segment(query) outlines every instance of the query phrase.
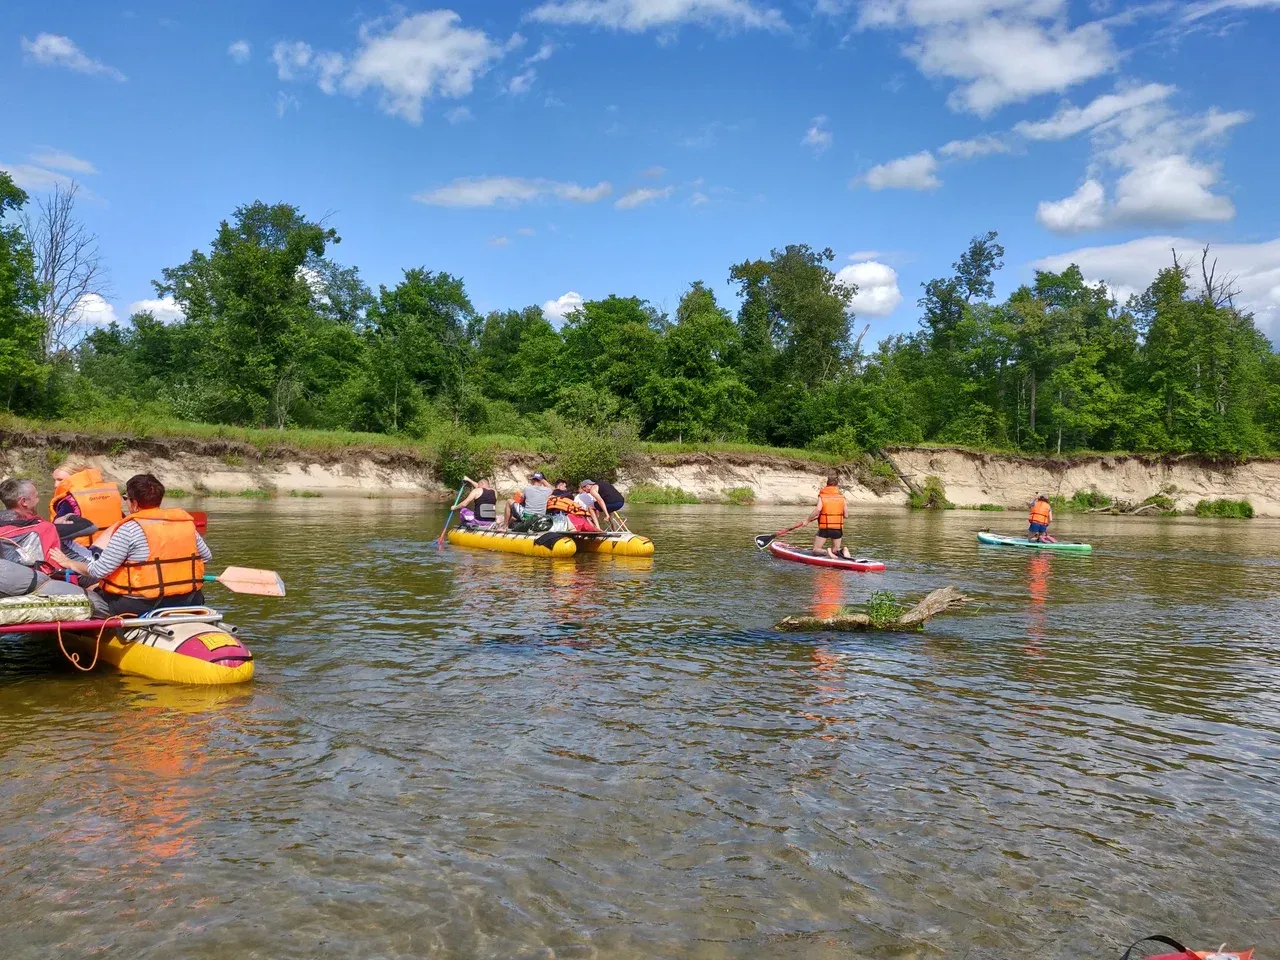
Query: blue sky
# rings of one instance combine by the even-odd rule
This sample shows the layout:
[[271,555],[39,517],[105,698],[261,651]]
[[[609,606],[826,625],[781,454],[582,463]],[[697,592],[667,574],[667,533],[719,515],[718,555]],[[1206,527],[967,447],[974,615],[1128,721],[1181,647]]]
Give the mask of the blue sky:
[[89,304],[88,317],[101,322],[155,298],[149,282],[211,240],[219,220],[250,200],[287,201],[335,226],[344,241],[332,252],[376,287],[419,265],[461,275],[479,310],[548,303],[553,313],[580,296],[637,295],[671,311],[690,281],[704,279],[730,307],[729,265],[790,243],[833,248],[841,274],[861,284],[857,310],[875,337],[916,327],[919,283],[946,272],[971,235],[995,228],[1007,250],[1001,293],[1030,278],[1036,264],[1059,268],[1072,260],[1122,294],[1145,285],[1175,245],[1191,254],[1210,241],[1266,330],[1280,331],[1280,189],[1273,171],[1280,126],[1272,61],[1280,32],[1280,0],[1212,0],[1123,6],[1102,0],[534,0],[439,7],[358,5],[348,2],[58,3],[10,2],[0,40],[0,88],[7,92],[0,165],[33,194],[71,177],[82,185],[81,214],[99,236],[112,281],[106,304]]

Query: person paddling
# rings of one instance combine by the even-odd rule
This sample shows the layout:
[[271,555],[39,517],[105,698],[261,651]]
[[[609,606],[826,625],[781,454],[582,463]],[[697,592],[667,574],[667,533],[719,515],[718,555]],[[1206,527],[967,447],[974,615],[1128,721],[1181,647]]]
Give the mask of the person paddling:
[[1056,542],[1047,532],[1049,525],[1053,519],[1053,515],[1050,503],[1047,497],[1041,493],[1032,504],[1029,519],[1028,539],[1034,542]]
[[465,482],[472,484],[473,488],[466,498],[449,509],[452,511],[457,511],[464,521],[472,525],[481,525],[490,526],[497,522],[496,493],[490,480],[482,477],[478,482],[464,477]]
[[818,530],[814,539],[813,554],[825,554],[833,559],[853,559],[847,548],[843,547],[843,526],[847,511],[846,500],[838,485],[838,477],[833,474],[826,477],[826,484],[819,492],[817,504],[805,524],[818,520]]

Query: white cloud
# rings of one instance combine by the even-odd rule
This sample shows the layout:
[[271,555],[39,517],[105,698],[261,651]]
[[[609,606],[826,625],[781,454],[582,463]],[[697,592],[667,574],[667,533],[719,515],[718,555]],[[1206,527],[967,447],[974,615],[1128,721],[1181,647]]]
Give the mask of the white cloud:
[[128,307],[128,314],[130,315],[140,312],[149,312],[159,321],[166,324],[177,322],[183,319],[184,315],[181,309],[171,295],[158,299],[144,299],[132,302]]
[[851,305],[857,314],[878,317],[888,316],[896,309],[903,299],[898,283],[897,272],[890,267],[873,259],[843,267],[836,275],[836,282],[845,286],[857,286]]
[[575,291],[569,291],[556,299],[547,301],[542,305],[543,312],[549,319],[563,321],[568,315],[583,306],[584,298]]
[[1042,201],[1037,207],[1036,218],[1046,229],[1056,233],[1071,233],[1100,228],[1107,222],[1108,214],[1104,187],[1096,180],[1090,179],[1085,181],[1075,193],[1059,201]]
[[623,195],[615,202],[614,206],[619,209],[631,209],[657,200],[669,198],[674,191],[674,187],[668,186],[661,188],[636,188]]
[[1138,165],[1119,179],[1116,186],[1115,218],[1126,223],[1173,223],[1189,221],[1223,221],[1232,219],[1236,210],[1229,199],[1209,192],[1219,178],[1216,167],[1197,163],[1183,155],[1171,155]]
[[1015,125],[1014,132],[1031,140],[1057,140],[1066,138],[1091,129],[1127,111],[1166,99],[1176,91],[1174,86],[1152,83],[1146,85],[1099,96],[1082,109],[1066,103],[1050,118],[1039,121],[1022,121]]
[[45,66],[59,66],[84,74],[105,76],[117,81],[123,81],[127,78],[120,70],[87,56],[69,37],[41,32],[32,42],[24,36],[21,40],[21,46],[24,53],[30,60]]
[[693,206],[700,206],[709,203],[710,199],[707,194],[699,190],[694,192],[690,198],[690,204]]
[[915,26],[928,28],[957,22],[976,21],[997,15],[1014,15],[1035,18],[1050,18],[1060,15],[1064,7],[1064,0],[864,0],[859,5],[858,25],[860,29]]
[[495,247],[502,247],[509,246],[511,242],[510,238],[506,236],[497,236],[492,238],[488,242],[489,245]]
[[1040,94],[1062,91],[1113,70],[1120,58],[1107,29],[1096,22],[1069,29],[1059,24],[1045,25],[1031,20],[991,18],[983,20],[947,25],[927,30],[905,51],[926,76],[950,78],[961,82],[947,99],[952,108],[987,116],[1005,104],[1024,101]]
[[1010,152],[1011,148],[1007,142],[993,135],[985,134],[969,139],[949,141],[937,150],[939,154],[950,159],[962,159],[967,160],[989,155]]
[[518,96],[528,93],[531,88],[536,77],[536,71],[531,68],[523,71],[512,78],[508,83],[506,87],[506,92],[511,95]]
[[654,165],[642,171],[640,175],[643,177],[652,179],[662,177],[667,172],[666,168],[659,165]]
[[613,187],[607,182],[603,181],[593,186],[584,187],[574,183],[565,183],[548,180],[513,177],[476,177],[457,179],[444,186],[418,194],[413,199],[431,205],[450,207],[488,207],[498,205],[515,205],[551,197],[585,203],[596,202],[609,194]]
[[312,59],[313,51],[310,45],[302,41],[281,41],[274,44],[271,60],[276,66],[278,78],[282,81],[292,81],[302,76],[310,64]]
[[298,99],[292,95],[282,91],[278,91],[276,101],[276,110],[278,118],[282,118],[291,110],[297,110],[301,108]]
[[449,10],[436,10],[394,18],[383,18],[360,26],[359,45],[350,58],[331,51],[316,51],[305,41],[281,41],[273,47],[272,60],[282,81],[312,79],[328,95],[340,90],[355,97],[371,90],[378,91],[381,110],[415,124],[421,122],[424,101],[438,97],[458,99],[471,93],[477,79],[485,75],[495,62],[525,41],[516,33],[505,43],[496,42],[481,30],[462,26],[458,14]]
[[567,25],[585,25],[633,32],[676,27],[685,24],[717,25],[730,28],[786,30],[786,22],[777,9],[756,6],[748,0],[553,0],[537,7],[527,15],[528,19],[540,22]]
[[941,186],[941,182],[936,176],[937,160],[928,150],[916,154],[890,161],[873,167],[854,182],[864,184],[872,190],[891,189],[932,190]]
[[522,236],[535,236],[535,230],[527,227],[518,228],[516,232]]
[[[1144,290],[1154,279],[1159,270],[1172,265],[1173,249],[1184,260],[1191,260],[1197,267],[1204,240],[1172,236],[1149,236],[1119,244],[1083,248],[1044,258],[1031,265],[1036,268],[1058,272],[1075,263],[1091,283],[1103,282],[1122,300],[1129,292]],[[1266,242],[1214,244],[1210,249],[1210,257],[1218,260],[1217,275],[1233,277],[1234,286],[1240,291],[1235,303],[1242,309],[1253,312],[1260,326],[1274,336],[1280,332],[1280,237]]]
[[1280,0],[1206,0],[1202,2],[1190,4],[1183,13],[1183,20],[1188,21],[1194,21],[1225,10],[1241,10],[1266,9],[1280,7]]
[[28,157],[34,164],[69,173],[88,175],[95,175],[99,171],[89,162],[62,151],[50,148],[43,148]]
[[380,105],[386,113],[400,116],[412,123],[420,123],[423,101],[438,96],[456,99],[470,94],[476,80],[510,49],[518,46],[522,39],[516,34],[505,45],[497,43],[481,30],[461,27],[459,15],[450,10],[437,10],[407,16],[383,33],[378,23],[364,25],[360,31],[361,43],[342,82],[344,91],[357,95],[372,87],[381,91]]
[[474,119],[471,109],[465,106],[459,106],[448,110],[445,114],[445,118],[450,124],[454,125]]
[[832,144],[833,136],[826,127],[828,119],[825,115],[814,116],[801,142],[803,146],[809,147],[817,157],[825,152]]
[[886,255],[881,252],[876,250],[859,250],[848,255],[848,259],[851,261],[876,260]]
[[536,52],[528,57],[523,61],[525,65],[530,65],[548,60],[554,53],[557,48],[553,43],[543,43]]
[[251,44],[247,41],[242,39],[232,42],[227,49],[227,54],[232,60],[238,64],[244,64],[250,59],[252,50]]
[[9,174],[15,185],[28,192],[36,193],[50,190],[57,186],[67,186],[72,182],[72,178],[62,173],[35,165],[25,164],[12,164],[0,162],[0,170]]
[[79,297],[73,305],[69,313],[73,324],[80,327],[95,327],[106,326],[118,319],[111,304],[98,294],[94,293],[88,293]]

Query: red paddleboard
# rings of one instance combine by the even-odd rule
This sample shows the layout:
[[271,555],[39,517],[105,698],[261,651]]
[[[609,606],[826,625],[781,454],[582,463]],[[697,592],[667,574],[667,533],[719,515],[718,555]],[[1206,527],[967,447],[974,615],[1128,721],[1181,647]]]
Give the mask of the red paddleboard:
[[775,539],[768,546],[769,551],[777,558],[816,566],[864,572],[880,572],[885,570],[885,564],[880,561],[863,558],[851,560],[830,557],[825,554],[815,554],[810,551],[798,549]]

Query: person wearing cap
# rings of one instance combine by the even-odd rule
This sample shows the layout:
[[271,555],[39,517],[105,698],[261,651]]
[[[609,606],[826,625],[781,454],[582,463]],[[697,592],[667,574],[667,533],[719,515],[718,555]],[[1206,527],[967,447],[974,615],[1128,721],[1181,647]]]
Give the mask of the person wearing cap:
[[570,492],[567,480],[559,478],[549,497],[546,510],[548,515],[563,515],[576,531],[583,532],[599,532],[599,529],[589,516],[586,508]]
[[579,492],[574,499],[586,512],[593,524],[599,529],[603,529],[602,517],[607,520],[608,512],[603,500],[595,492],[595,481],[588,479],[581,481],[579,487]]
[[529,484],[511,498],[505,508],[502,529],[506,529],[519,520],[526,518],[545,515],[547,502],[552,490],[552,486],[541,472],[536,472],[529,476]]

